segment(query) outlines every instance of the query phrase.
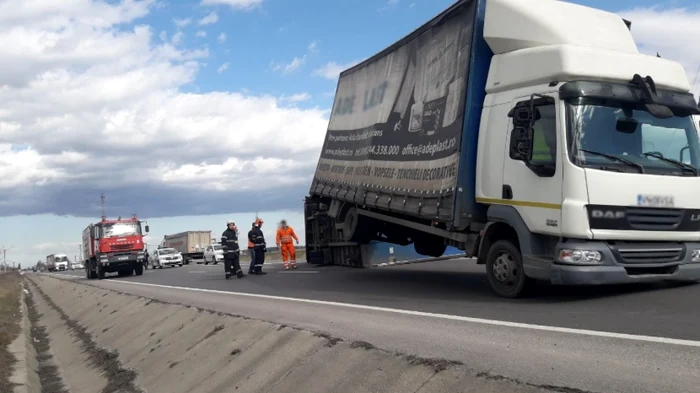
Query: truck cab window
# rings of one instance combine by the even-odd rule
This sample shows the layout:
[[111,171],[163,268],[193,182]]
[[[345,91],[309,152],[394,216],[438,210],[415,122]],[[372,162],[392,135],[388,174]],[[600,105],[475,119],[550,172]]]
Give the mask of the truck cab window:
[[686,136],[686,130],[679,128],[666,128],[642,124],[641,131],[642,144],[643,148],[643,153],[651,153],[656,152],[661,153],[664,157],[671,158],[681,161],[687,164],[692,164],[690,157],[691,156],[687,148],[688,144],[688,140]]
[[694,124],[690,116],[675,116],[663,119],[655,117],[640,106],[623,108],[619,103],[611,102],[599,103],[594,101],[590,103],[578,104],[568,104],[570,147],[569,155],[575,165],[596,169],[674,176],[692,176],[695,169],[700,167],[700,146]]
[[556,131],[556,112],[554,104],[536,106],[540,113],[541,118],[536,121],[533,126],[533,150],[531,163],[537,165],[545,165],[555,167],[556,165],[557,144]]

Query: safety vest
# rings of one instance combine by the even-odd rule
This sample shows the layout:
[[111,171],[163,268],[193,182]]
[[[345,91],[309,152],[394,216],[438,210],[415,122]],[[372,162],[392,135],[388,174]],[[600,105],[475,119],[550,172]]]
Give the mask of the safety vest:
[[292,243],[294,238],[294,240],[298,240],[298,239],[294,231],[291,227],[287,227],[286,229],[282,228],[277,229],[276,239],[276,243]]

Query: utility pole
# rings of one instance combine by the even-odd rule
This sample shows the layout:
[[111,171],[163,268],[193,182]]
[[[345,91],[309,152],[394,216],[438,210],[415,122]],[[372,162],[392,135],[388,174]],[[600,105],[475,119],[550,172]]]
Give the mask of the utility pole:
[[102,220],[106,220],[105,205],[106,197],[104,193],[102,193],[101,196],[101,206],[102,216]]

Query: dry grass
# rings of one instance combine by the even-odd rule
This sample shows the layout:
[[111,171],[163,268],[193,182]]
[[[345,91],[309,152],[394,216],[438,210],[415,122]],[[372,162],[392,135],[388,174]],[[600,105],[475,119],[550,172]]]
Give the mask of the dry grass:
[[17,338],[21,331],[20,293],[21,289],[21,276],[17,273],[13,272],[9,272],[4,274],[0,274],[0,392],[11,392],[13,387],[9,380],[13,370],[13,366],[16,361],[14,357],[9,351],[8,346]]

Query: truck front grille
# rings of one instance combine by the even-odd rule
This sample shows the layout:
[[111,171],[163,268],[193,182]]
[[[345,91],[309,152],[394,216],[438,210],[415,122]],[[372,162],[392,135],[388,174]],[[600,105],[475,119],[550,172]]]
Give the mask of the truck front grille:
[[635,230],[644,230],[648,231],[653,230],[672,230],[679,226],[683,218],[683,210],[679,209],[651,208],[627,208],[626,214],[627,220],[631,228]]
[[131,250],[133,247],[133,245],[129,244],[122,244],[118,245],[112,245],[110,246],[112,250],[116,251],[121,250]]
[[657,264],[677,262],[681,260],[683,252],[683,247],[660,247],[658,248],[619,248],[618,251],[622,260],[622,262],[632,264]]

